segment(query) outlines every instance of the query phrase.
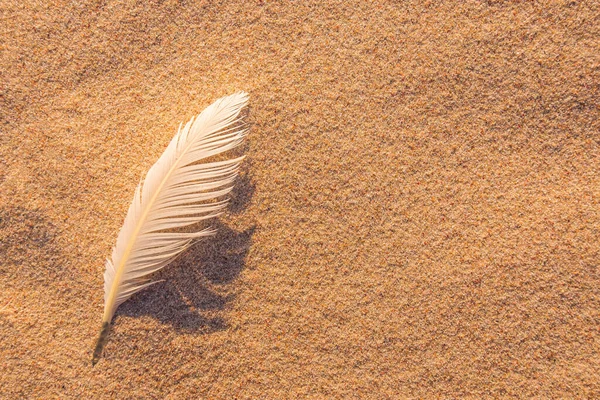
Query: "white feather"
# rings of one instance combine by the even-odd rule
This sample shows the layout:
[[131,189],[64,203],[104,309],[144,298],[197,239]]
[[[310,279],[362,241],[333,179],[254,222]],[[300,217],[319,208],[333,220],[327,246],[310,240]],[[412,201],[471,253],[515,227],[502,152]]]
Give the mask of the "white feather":
[[243,141],[246,131],[240,117],[240,112],[248,102],[248,94],[241,92],[218,100],[179,130],[157,162],[150,168],[144,180],[138,186],[113,250],[111,259],[106,261],[106,270],[104,275],[105,305],[103,320],[103,329],[94,354],[94,364],[101,353],[108,331],[108,326],[118,306],[137,292],[154,283],[149,281],[149,275],[166,266],[197,238],[214,234],[214,230],[208,229],[192,232],[183,232],[179,229],[219,215],[228,202],[221,199],[231,191],[242,157],[222,161],[202,162],[237,146]]

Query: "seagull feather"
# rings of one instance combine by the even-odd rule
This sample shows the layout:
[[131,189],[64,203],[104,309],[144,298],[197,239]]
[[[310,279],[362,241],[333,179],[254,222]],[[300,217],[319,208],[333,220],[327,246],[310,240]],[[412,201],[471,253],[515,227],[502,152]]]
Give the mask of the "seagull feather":
[[229,200],[222,200],[232,189],[242,157],[218,161],[210,159],[241,144],[247,131],[239,112],[247,105],[248,95],[242,91],[216,101],[184,126],[180,126],[177,133],[156,163],[149,169],[144,180],[137,186],[134,196],[112,252],[111,258],[107,259],[104,277],[105,305],[101,330],[91,363],[97,364],[107,340],[110,323],[117,308],[135,293],[155,283],[149,281],[150,275],[169,264],[198,238],[215,234],[212,228],[193,229],[199,222],[219,216]]

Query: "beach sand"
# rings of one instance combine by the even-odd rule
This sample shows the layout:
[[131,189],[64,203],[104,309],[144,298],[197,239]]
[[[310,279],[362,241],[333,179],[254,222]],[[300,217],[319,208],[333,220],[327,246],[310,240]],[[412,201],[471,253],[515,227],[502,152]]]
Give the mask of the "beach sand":
[[[54,1],[4,1],[1,7],[0,203],[0,397],[4,399],[79,398],[83,399],[510,398],[600,398],[600,370],[600,5],[592,1],[468,1],[464,2],[260,1]],[[103,358],[92,368],[91,355],[102,317],[104,260],[109,256],[138,182],[163,151],[179,126],[218,98],[243,89],[251,94],[246,157],[229,212],[217,221],[218,236],[200,242],[156,276],[162,280],[119,307]]]

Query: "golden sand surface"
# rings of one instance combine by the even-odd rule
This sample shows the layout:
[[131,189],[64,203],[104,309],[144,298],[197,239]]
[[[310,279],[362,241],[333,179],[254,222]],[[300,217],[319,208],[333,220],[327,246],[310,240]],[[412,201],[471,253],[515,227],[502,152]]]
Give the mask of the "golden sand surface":
[[[600,398],[600,3],[595,1],[286,1],[7,1],[1,2],[0,55],[0,399],[171,399]],[[242,173],[229,212],[218,220],[219,234],[196,245],[156,277],[163,280],[119,307],[103,358],[93,369],[90,361],[103,310],[103,271],[138,181],[161,154],[179,125],[217,99],[241,89],[250,93],[250,131]]]

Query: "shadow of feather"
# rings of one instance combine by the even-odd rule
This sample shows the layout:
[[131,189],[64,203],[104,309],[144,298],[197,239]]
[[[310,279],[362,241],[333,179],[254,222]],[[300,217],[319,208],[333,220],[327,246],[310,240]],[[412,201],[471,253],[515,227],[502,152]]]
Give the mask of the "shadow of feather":
[[[226,329],[228,325],[222,314],[229,302],[235,298],[235,280],[244,268],[255,227],[242,231],[236,231],[217,220],[213,225],[217,230],[216,235],[199,241],[186,251],[170,265],[156,274],[152,280],[163,280],[153,285],[134,296],[117,310],[117,316],[122,315],[134,317],[150,316],[165,324],[171,325],[178,331],[186,333],[198,332],[209,333]],[[232,204],[233,212],[238,213],[248,206],[254,191],[254,185],[245,173],[238,178]]]
[[233,282],[245,267],[245,260],[251,244],[251,240],[255,226],[239,233],[220,223],[216,223],[218,233],[213,237],[198,242],[162,271],[156,274],[155,279],[162,281],[137,294],[119,308],[116,314],[135,317],[150,316],[165,324],[169,324],[179,331],[208,333],[225,329],[227,325],[221,311],[225,309],[228,303],[235,298]]
[[232,199],[229,206],[230,212],[234,214],[238,214],[242,212],[248,205],[255,192],[255,185],[252,181],[247,173],[244,173],[244,169],[242,169],[242,174],[236,179],[236,183],[234,187],[231,195]]

